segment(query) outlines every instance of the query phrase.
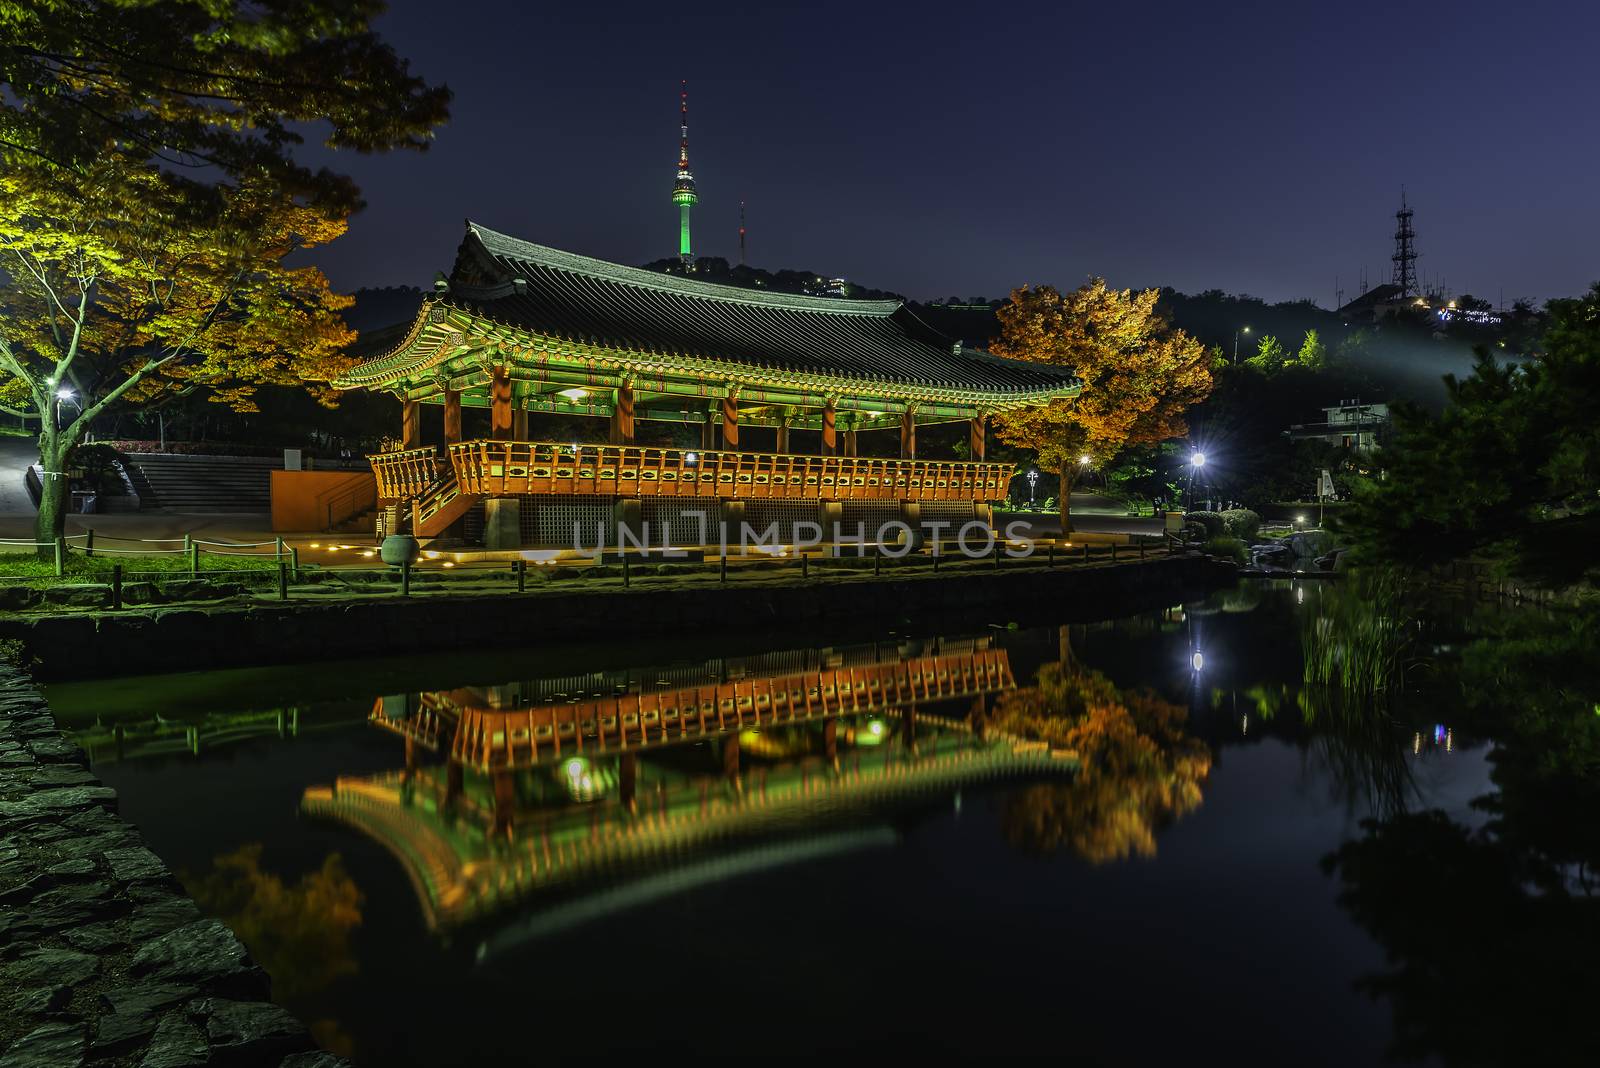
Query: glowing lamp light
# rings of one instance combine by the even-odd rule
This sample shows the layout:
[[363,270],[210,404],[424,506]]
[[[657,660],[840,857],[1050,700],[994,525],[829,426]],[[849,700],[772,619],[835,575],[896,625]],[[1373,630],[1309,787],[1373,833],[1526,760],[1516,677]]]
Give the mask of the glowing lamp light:
[[574,402],[580,401],[589,395],[589,390],[582,388],[572,388],[558,391],[558,395]]
[[698,454],[694,452],[686,453],[685,462],[689,464],[695,464],[698,462],[699,458]]
[[1190,464],[1196,468],[1204,467],[1207,461],[1206,454],[1202,452],[1196,452],[1191,455]]
[[61,400],[71,400],[75,393],[69,388],[65,387],[61,387],[56,390],[55,396]]
[[580,758],[575,758],[568,761],[565,767],[566,773],[570,779],[577,780],[581,779],[584,775],[588,766],[586,761]]
[[1202,651],[1196,650],[1193,654],[1191,660],[1192,669],[1196,672],[1203,670],[1204,664],[1204,659]]
[[1083,466],[1089,466],[1091,463],[1091,457],[1086,454],[1079,456],[1079,463]]

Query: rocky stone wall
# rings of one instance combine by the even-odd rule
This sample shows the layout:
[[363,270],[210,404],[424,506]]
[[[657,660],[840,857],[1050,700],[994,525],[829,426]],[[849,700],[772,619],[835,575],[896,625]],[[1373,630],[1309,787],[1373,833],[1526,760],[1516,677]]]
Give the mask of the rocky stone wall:
[[203,917],[162,861],[145,846],[137,829],[117,816],[117,795],[89,772],[83,752],[62,735],[38,690],[20,670],[0,664],[0,1007],[0,1068],[75,1068],[82,1065],[166,1068],[199,1065],[280,1066],[284,1068],[335,1068],[346,1062],[316,1048],[306,1030],[292,1015],[269,1001],[269,980],[226,925]]
[[263,602],[207,608],[193,606],[0,618],[0,641],[17,641],[33,674],[45,681],[477,648],[525,646],[540,642],[633,637],[733,629],[802,628],[812,623],[871,623],[970,628],[992,624],[1092,620],[1146,608],[1237,581],[1237,567],[1199,556],[1179,556],[1146,562],[1058,569],[979,570],[876,581],[805,581],[798,578],[710,587],[566,589],[554,585],[526,595],[433,595],[325,602]]

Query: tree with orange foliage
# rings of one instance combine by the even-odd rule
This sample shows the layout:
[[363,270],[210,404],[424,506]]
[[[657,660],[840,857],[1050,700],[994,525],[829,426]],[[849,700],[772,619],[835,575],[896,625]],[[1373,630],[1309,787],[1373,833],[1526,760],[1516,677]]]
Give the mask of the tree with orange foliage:
[[1188,433],[1182,413],[1209,394],[1212,384],[1209,355],[1202,344],[1169,324],[1156,310],[1158,291],[1113,290],[1098,278],[1066,295],[1049,286],[1018,288],[997,312],[1002,332],[991,348],[999,356],[1069,367],[1084,384],[1081,395],[1039,407],[995,416],[994,427],[998,440],[1036,452],[1040,465],[1058,471],[1060,478],[1060,517],[1062,533],[1071,533],[1070,494],[1079,477],[1087,467],[1107,464],[1124,446],[1155,443]]
[[1211,762],[1208,747],[1185,733],[1186,710],[1146,690],[1119,691],[1107,677],[1065,661],[1042,666],[1033,685],[1012,690],[1001,700],[990,726],[1013,736],[1046,741],[1054,748],[1075,751],[1081,765],[1071,785],[1042,784],[1024,789],[1007,803],[1002,818],[1007,839],[1022,848],[1046,852],[1065,847],[1093,863],[1154,854],[1156,828],[1197,808]]

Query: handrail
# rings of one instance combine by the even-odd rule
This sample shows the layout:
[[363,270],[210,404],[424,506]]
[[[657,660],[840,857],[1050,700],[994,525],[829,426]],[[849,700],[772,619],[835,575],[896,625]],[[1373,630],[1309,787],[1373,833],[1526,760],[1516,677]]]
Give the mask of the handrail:
[[462,492],[486,496],[549,493],[631,497],[635,496],[761,499],[959,501],[992,501],[1004,498],[1014,465],[1006,463],[849,457],[686,449],[671,447],[476,440],[449,445],[449,459]]
[[429,448],[374,454],[368,457],[377,483],[377,499],[380,504],[406,501],[425,492],[438,479],[440,464],[437,449]]

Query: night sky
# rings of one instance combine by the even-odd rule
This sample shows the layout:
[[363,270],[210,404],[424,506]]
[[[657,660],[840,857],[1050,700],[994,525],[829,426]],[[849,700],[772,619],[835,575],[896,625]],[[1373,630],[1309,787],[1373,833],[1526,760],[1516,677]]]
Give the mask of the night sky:
[[1350,300],[1365,266],[1370,282],[1387,281],[1395,211],[1403,183],[1415,212],[1421,274],[1493,301],[1575,294],[1600,276],[1600,129],[1600,4],[1551,4],[910,4],[504,3],[395,0],[378,28],[423,76],[454,89],[453,117],[429,153],[329,159],[359,180],[370,205],[320,258],[337,286],[424,285],[449,264],[465,217],[543,244],[632,264],[676,253],[676,213],[669,200],[677,148],[677,80],[689,78],[696,253],[737,259],[738,200],[748,201],[749,263],[770,269],[803,267],[919,298],[1000,296],[1022,282],[1074,285],[1097,273],[1120,285],[1212,289],[1333,304],[1336,275]]

